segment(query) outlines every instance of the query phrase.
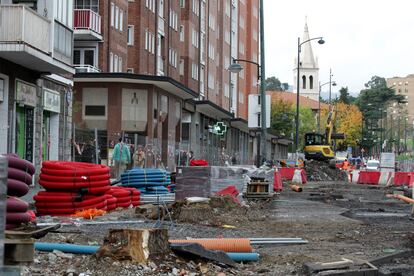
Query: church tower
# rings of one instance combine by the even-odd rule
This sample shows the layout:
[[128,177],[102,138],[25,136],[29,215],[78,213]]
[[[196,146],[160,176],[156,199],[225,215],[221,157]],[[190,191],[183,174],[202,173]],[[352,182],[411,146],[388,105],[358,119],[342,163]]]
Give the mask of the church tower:
[[[299,82],[300,86],[300,90],[299,92],[301,96],[304,96],[314,100],[319,101],[319,71],[318,62],[317,58],[314,58],[312,47],[312,41],[305,43],[301,45],[299,70],[300,76],[300,80]],[[310,39],[307,23],[305,23],[303,38],[302,37],[301,43]],[[297,93],[297,58],[295,58],[294,77],[294,84],[295,90]]]

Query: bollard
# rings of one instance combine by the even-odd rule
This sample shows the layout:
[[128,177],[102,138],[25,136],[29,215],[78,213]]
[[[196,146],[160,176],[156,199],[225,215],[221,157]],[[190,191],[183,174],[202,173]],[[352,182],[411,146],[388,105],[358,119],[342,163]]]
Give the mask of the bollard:
[[7,205],[6,201],[7,197],[7,185],[8,165],[8,161],[5,155],[0,155],[0,267],[1,269],[4,265],[4,241],[5,237],[4,233],[5,231],[6,217],[6,211]]

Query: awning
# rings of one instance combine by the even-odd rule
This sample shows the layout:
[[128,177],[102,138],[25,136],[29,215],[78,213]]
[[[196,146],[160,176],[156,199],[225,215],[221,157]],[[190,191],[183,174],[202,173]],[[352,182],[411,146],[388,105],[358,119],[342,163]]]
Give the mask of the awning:
[[248,121],[242,118],[235,118],[231,119],[231,126],[245,132],[249,132],[248,123]]
[[196,111],[197,111],[211,118],[219,120],[222,119],[229,119],[233,118],[234,114],[230,112],[212,102],[208,100],[197,101],[191,100],[193,101],[189,101],[194,103],[196,107]]
[[103,83],[118,83],[141,84],[147,84],[156,86],[180,98],[184,99],[191,99],[195,97],[198,97],[198,93],[192,90],[173,79],[169,77],[164,76],[144,75],[140,75],[128,73],[77,73],[74,77],[74,82],[85,82],[90,83],[94,82]]

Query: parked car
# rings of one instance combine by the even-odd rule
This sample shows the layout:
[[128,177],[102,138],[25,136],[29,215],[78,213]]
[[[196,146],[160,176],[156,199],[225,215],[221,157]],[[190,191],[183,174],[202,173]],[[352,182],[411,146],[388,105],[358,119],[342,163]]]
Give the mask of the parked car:
[[366,170],[369,171],[378,171],[380,163],[378,160],[368,160],[366,164]]

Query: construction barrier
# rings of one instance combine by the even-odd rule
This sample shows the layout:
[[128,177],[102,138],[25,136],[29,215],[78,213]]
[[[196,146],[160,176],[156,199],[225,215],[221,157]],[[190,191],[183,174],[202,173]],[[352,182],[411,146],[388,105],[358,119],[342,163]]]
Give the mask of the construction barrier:
[[275,192],[279,192],[282,191],[282,177],[280,171],[275,170],[274,175],[274,177],[273,188]]
[[396,172],[394,178],[394,186],[405,186],[412,187],[414,180],[414,173],[412,172]]
[[[294,179],[295,173],[296,173],[297,177],[299,173],[300,177],[301,178],[296,178],[295,180],[299,183],[298,179],[302,178],[301,179],[302,184],[305,184],[307,181],[306,173],[303,169],[291,168],[285,167],[283,167],[279,169],[281,176],[282,180],[289,181],[293,181]],[[297,172],[295,171],[299,171]]]
[[365,184],[378,185],[380,180],[381,172],[377,171],[360,171],[357,183],[360,184]]

